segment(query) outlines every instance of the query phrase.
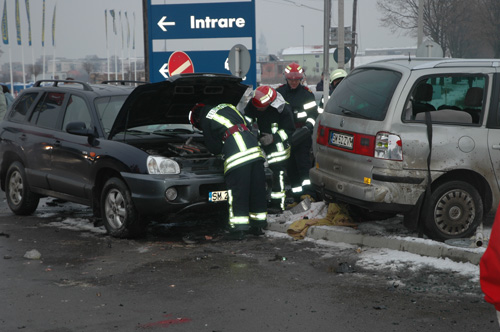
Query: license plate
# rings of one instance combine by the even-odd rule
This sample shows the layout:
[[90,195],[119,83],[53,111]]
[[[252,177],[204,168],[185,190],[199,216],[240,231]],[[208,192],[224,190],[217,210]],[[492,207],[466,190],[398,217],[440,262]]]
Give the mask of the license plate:
[[215,191],[213,192],[209,192],[209,200],[210,202],[214,202],[227,201],[228,199],[228,192],[226,191]]
[[329,142],[331,145],[347,149],[353,149],[353,135],[342,133],[332,131],[331,133],[330,131],[330,142]]

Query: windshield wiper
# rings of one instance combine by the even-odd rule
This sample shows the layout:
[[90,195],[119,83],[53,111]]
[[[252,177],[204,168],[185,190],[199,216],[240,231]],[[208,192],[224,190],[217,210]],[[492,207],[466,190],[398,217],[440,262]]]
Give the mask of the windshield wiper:
[[162,129],[153,131],[153,134],[163,135],[172,136],[170,135],[183,134],[193,134],[194,132],[195,131],[183,128],[177,128],[175,129]]
[[354,111],[348,109],[341,106],[338,106],[341,110],[342,113],[348,115],[353,115],[357,117],[366,119],[370,119],[370,117],[364,115]]

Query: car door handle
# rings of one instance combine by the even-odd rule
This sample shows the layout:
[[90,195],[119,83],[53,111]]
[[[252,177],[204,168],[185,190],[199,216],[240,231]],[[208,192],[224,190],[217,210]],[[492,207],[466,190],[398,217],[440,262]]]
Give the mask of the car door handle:
[[494,145],[493,144],[492,149],[499,150],[500,150],[500,145]]
[[56,140],[53,145],[55,146],[59,146],[57,147],[61,146],[61,141],[60,140]]

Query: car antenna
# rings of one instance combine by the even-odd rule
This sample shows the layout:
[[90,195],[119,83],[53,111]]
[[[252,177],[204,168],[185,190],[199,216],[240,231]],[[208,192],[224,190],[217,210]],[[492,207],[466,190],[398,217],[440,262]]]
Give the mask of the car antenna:
[[408,61],[411,62],[411,52],[408,52]]

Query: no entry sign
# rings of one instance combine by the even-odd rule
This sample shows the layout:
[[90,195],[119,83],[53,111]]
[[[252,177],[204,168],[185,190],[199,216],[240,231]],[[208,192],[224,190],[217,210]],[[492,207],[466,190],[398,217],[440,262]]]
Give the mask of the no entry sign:
[[186,73],[194,73],[194,68],[193,63],[190,57],[185,53],[181,51],[177,51],[172,53],[167,63],[161,68],[160,72],[166,79],[169,76]]

